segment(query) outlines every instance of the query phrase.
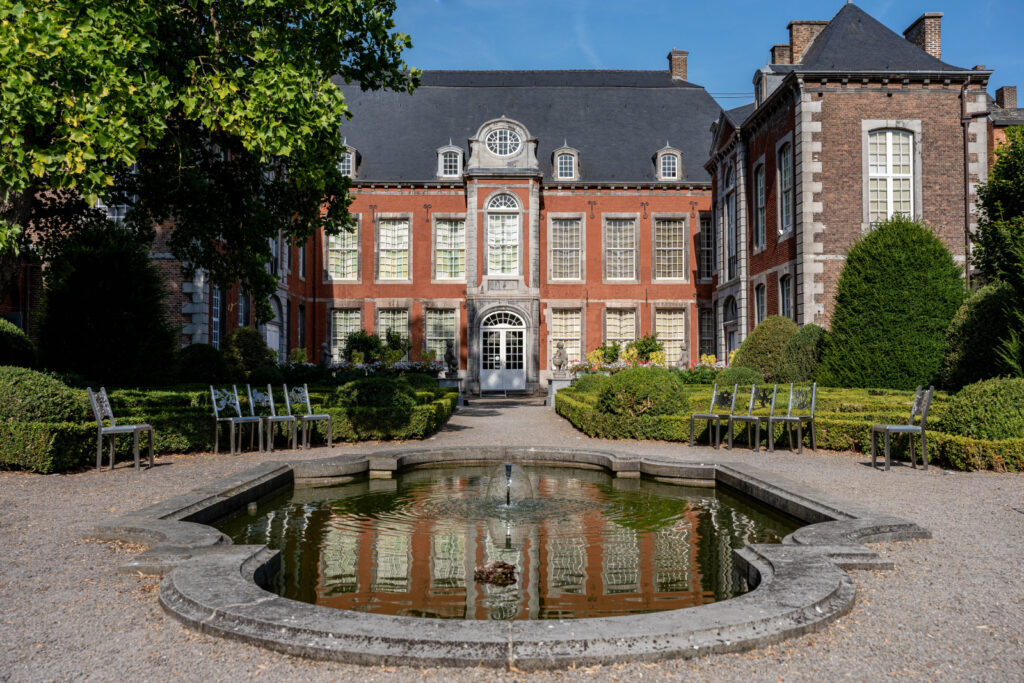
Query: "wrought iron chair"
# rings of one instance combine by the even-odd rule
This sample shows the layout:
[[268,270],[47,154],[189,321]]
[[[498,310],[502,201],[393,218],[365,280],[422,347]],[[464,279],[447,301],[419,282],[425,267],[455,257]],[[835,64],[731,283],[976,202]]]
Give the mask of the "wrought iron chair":
[[[277,415],[271,385],[267,385],[265,392],[258,388],[253,388],[247,384],[246,386],[251,412],[261,418],[266,423],[267,445],[269,451],[273,451],[274,441],[274,425],[283,423],[287,429],[286,437],[290,434],[293,449],[297,448],[297,434],[298,430],[296,417],[292,415]],[[264,413],[269,410],[269,415]]]
[[[256,428],[259,434],[259,451],[263,452],[263,419],[254,414],[243,417],[236,385],[233,385],[230,391],[226,389],[217,389],[211,385],[210,389],[215,419],[215,454],[219,453],[219,440],[220,426],[225,423],[230,424],[230,452],[233,456],[236,452],[235,436],[236,430],[236,425],[250,425]],[[241,450],[241,428],[239,431],[238,450]],[[222,415],[226,411],[230,414]]]
[[[753,451],[758,451],[760,447],[760,429],[762,421],[767,421],[773,412],[778,385],[774,386],[770,393],[767,387],[758,387],[754,384],[751,388],[751,393],[748,405],[748,411],[746,415],[731,415],[728,424],[728,446],[731,451],[733,447],[734,426],[736,422],[745,423],[747,437]],[[754,414],[755,406],[763,408],[770,405],[770,412],[768,416]],[[750,442],[750,431],[752,425],[754,429],[754,440]]]
[[[890,468],[890,435],[895,434],[906,434],[910,435],[909,444],[910,458],[912,466],[916,469],[916,458],[914,452],[914,434],[920,434],[922,457],[922,469],[927,469],[928,465],[926,446],[926,423],[928,411],[934,390],[933,386],[922,393],[922,387],[918,385],[907,425],[873,425],[871,436],[871,444],[872,468],[875,468],[876,454],[876,434],[884,433],[884,446],[885,468],[887,472]],[[916,416],[920,416],[920,423],[915,426],[914,421]]]
[[[695,413],[690,416],[690,445],[695,446],[695,420],[708,420],[709,441],[712,423],[715,428],[715,435],[711,445],[717,449],[720,444],[720,431],[722,419],[728,420],[734,412],[736,396],[738,385],[734,384],[732,391],[724,390],[720,392],[716,382],[713,386],[711,402],[708,413]],[[728,408],[728,413],[715,411],[716,407],[721,408]]]
[[[90,386],[87,390],[92,410],[97,422],[97,470],[101,469],[103,436],[110,436],[110,469],[114,470],[116,435],[132,434],[135,469],[140,470],[139,434],[147,431],[149,435],[148,447],[149,457],[149,469],[154,465],[153,438],[153,429],[149,424],[127,425],[117,425],[105,387],[101,387],[98,393],[94,393]],[[104,419],[109,420],[109,426],[104,425]]]
[[288,415],[292,415],[292,407],[297,406],[300,411],[304,409],[306,413],[299,413],[294,416],[302,423],[303,437],[303,447],[309,449],[309,427],[312,422],[321,421],[327,421],[327,435],[328,447],[333,447],[332,417],[328,414],[314,414],[309,398],[308,385],[305,384],[301,387],[295,387],[289,391],[288,385],[284,385],[285,398]]
[[[795,427],[797,434],[797,453],[802,453],[803,423],[808,422],[811,438],[811,450],[816,451],[816,434],[814,420],[816,397],[816,382],[810,387],[797,388],[794,384],[790,384],[787,412],[785,416],[774,416],[774,402],[771,415],[767,419],[769,451],[774,451],[774,423],[781,423],[785,425],[790,447],[793,450],[793,428]],[[807,411],[800,414],[793,411]]]

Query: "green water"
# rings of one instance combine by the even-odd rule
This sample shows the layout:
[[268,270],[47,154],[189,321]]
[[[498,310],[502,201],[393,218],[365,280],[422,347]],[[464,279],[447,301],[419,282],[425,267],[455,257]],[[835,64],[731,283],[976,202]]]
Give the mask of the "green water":
[[[264,544],[282,552],[282,569],[268,589],[288,598],[331,607],[392,615],[464,619],[555,619],[612,616],[683,608],[728,599],[748,589],[733,571],[732,551],[750,543],[776,543],[800,524],[727,489],[688,487],[643,480],[618,480],[603,471],[552,467],[528,467],[525,474],[535,497],[508,506],[488,496],[488,485],[501,475],[493,466],[411,469],[390,480],[364,480],[336,487],[289,490],[263,501],[253,515],[243,511],[218,525],[236,544]],[[496,559],[516,566],[517,582],[502,588],[474,582],[474,569]]]

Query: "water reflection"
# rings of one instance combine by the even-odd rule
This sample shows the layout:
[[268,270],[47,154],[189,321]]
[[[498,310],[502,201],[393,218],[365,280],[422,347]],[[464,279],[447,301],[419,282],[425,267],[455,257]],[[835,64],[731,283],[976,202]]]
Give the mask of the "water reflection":
[[[332,607],[396,615],[467,619],[541,619],[609,616],[689,607],[733,597],[746,589],[732,570],[732,549],[754,542],[776,542],[798,526],[790,520],[723,490],[684,487],[643,480],[618,480],[601,471],[538,467],[525,470],[536,497],[509,508],[488,499],[493,467],[445,467],[409,471],[390,481],[368,480],[337,487],[293,490],[261,504],[255,516],[242,514],[225,521],[220,528],[238,543],[263,543],[282,552],[282,571],[268,588],[290,598]],[[472,579],[475,568],[496,559],[517,566],[517,583],[504,587],[479,584]]]

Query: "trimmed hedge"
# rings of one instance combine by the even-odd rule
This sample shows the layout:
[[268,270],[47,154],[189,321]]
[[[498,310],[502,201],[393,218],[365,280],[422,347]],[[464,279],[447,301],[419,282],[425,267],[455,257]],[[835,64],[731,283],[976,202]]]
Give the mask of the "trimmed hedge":
[[819,364],[826,335],[826,331],[821,327],[811,322],[802,326],[786,345],[782,355],[782,369],[779,381],[790,382],[808,382],[814,379]]
[[84,398],[84,392],[77,392],[52,376],[25,368],[6,366],[0,368],[0,422],[30,422],[34,421],[49,422],[72,422],[85,419],[87,414],[87,402]]
[[744,367],[753,369],[761,375],[765,381],[774,382],[783,380],[784,364],[784,351],[791,340],[797,333],[799,328],[795,322],[783,316],[774,315],[766,318],[745,338],[732,361],[732,368]]
[[659,368],[631,368],[614,374],[601,390],[598,399],[600,410],[611,414],[632,416],[672,414],[677,412],[681,406],[680,399],[680,386],[670,371]]
[[978,382],[965,387],[951,399],[943,418],[942,426],[945,431],[979,439],[995,440],[1024,437],[1024,378],[1001,378]]
[[738,384],[742,385],[761,384],[767,380],[756,370],[749,367],[733,365],[719,373],[716,380],[720,386],[724,386]]
[[0,422],[0,464],[18,467],[43,474],[65,471],[89,462],[90,458],[95,458],[95,426],[77,423],[5,422]]
[[0,318],[0,366],[9,366],[30,367],[34,365],[36,356],[35,346],[23,331],[8,320]]
[[228,367],[223,355],[220,350],[209,344],[197,344],[188,345],[178,350],[175,357],[179,382],[186,383],[217,383],[225,381],[228,376]]

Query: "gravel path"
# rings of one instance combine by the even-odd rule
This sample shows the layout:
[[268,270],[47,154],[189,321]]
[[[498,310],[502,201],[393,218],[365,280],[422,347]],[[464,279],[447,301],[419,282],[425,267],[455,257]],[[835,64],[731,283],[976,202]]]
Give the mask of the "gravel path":
[[[679,679],[764,681],[929,679],[935,680],[1023,681],[1024,673],[1024,476],[988,473],[947,473],[932,467],[927,473],[901,466],[888,473],[869,469],[865,456],[850,453],[754,454],[657,442],[608,442],[586,438],[544,406],[478,401],[460,411],[427,445],[545,445],[597,447],[701,461],[748,461],[817,488],[917,522],[933,531],[933,540],[879,545],[877,549],[897,563],[894,572],[855,572],[859,603],[828,630],[748,653],[650,664],[633,664],[531,674],[537,680],[576,678],[595,680]],[[128,512],[261,462],[288,457],[280,452],[270,455],[196,455],[159,458],[155,469],[137,474],[124,462],[117,470],[46,476],[0,471],[0,546],[6,553],[0,564],[0,680],[228,680],[251,679],[320,681],[345,680],[372,681],[518,679],[525,675],[479,670],[373,668],[302,660],[190,631],[162,612],[155,598],[157,578],[115,574],[113,567],[139,549],[79,539],[92,523]],[[316,450],[313,457],[374,449],[373,444]]]

